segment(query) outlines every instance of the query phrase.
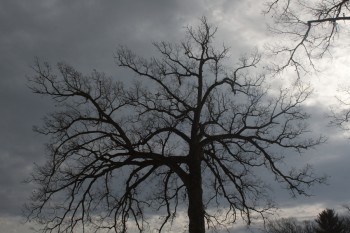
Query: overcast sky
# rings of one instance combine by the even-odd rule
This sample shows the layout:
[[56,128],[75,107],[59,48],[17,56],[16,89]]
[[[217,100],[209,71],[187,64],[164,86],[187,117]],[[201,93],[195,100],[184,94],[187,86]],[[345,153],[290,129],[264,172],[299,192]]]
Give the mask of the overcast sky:
[[[265,23],[269,19],[261,13],[263,7],[252,0],[239,1],[231,0],[146,0],[31,0],[0,0],[0,167],[0,232],[31,233],[30,224],[22,225],[21,208],[34,186],[22,182],[28,178],[34,163],[40,164],[45,160],[44,145],[46,138],[33,132],[31,126],[40,124],[42,117],[53,108],[48,101],[31,93],[27,86],[27,77],[33,74],[31,67],[35,58],[52,63],[63,61],[72,65],[82,72],[89,73],[94,69],[105,72],[119,80],[127,80],[129,74],[115,65],[113,54],[119,45],[126,45],[137,53],[146,56],[152,53],[152,41],[179,41],[184,35],[184,26],[189,25],[196,25],[200,16],[206,16],[209,22],[218,26],[217,42],[228,44],[234,57],[255,47],[263,48],[264,44],[272,38],[267,32]],[[308,77],[315,90],[315,94],[308,103],[308,111],[313,117],[310,123],[315,133],[322,133],[329,138],[327,143],[306,153],[303,157],[294,156],[292,163],[301,164],[308,162],[313,164],[317,173],[329,175],[328,185],[318,186],[310,190],[315,196],[305,198],[291,199],[287,193],[276,188],[274,192],[275,198],[281,210],[279,215],[311,218],[325,208],[341,209],[341,205],[350,203],[349,167],[350,163],[350,150],[349,141],[344,133],[336,129],[328,127],[325,116],[336,94],[339,85],[344,86],[348,80],[350,59],[345,55],[350,52],[348,44],[347,48],[333,49],[333,60],[320,61],[319,64],[323,71],[316,76]]]

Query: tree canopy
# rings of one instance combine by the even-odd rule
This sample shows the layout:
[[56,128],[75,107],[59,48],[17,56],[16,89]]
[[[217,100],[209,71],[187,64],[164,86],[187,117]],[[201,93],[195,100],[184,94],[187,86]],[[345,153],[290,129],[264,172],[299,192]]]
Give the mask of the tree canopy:
[[[116,52],[116,63],[138,75],[138,80],[131,85],[125,85],[120,81],[97,71],[84,75],[69,65],[60,62],[55,70],[47,63],[35,62],[35,75],[30,79],[32,92],[52,98],[57,109],[46,117],[42,126],[35,128],[37,132],[48,135],[51,139],[47,147],[47,163],[37,167],[32,179],[38,186],[27,206],[28,217],[42,224],[44,232],[74,232],[78,229],[110,230],[116,232],[128,232],[134,225],[139,232],[154,230],[165,232],[177,216],[179,209],[187,208],[189,233],[204,233],[206,228],[229,227],[239,216],[249,223],[257,215],[262,216],[273,207],[269,194],[269,188],[259,174],[263,170],[268,171],[279,182],[294,195],[307,195],[306,189],[313,184],[323,182],[323,178],[314,175],[309,165],[302,168],[287,168],[282,164],[285,153],[300,153],[321,143],[325,139],[305,137],[308,130],[306,121],[309,117],[300,106],[310,95],[310,88],[300,85],[293,88],[279,90],[277,94],[270,93],[265,74],[254,71],[262,57],[256,52],[249,56],[243,56],[233,67],[227,57],[229,49],[225,47],[215,48],[213,42],[217,28],[212,26],[203,18],[198,28],[188,27],[185,40],[177,44],[164,42],[153,43],[160,56],[147,59],[138,56],[124,46]],[[151,219],[154,214],[159,215],[159,219]]]
[[343,223],[343,222],[338,216],[333,209],[326,209],[319,214],[317,219],[315,220],[317,224],[315,228],[315,232],[318,233],[341,233],[345,232],[346,229]]
[[338,36],[348,31],[346,25],[350,19],[350,0],[317,0],[313,1],[303,0],[276,0],[267,2],[267,8],[265,13],[272,15],[274,22],[270,28],[273,33],[287,37],[289,40],[280,40],[278,44],[272,45],[270,48],[273,53],[281,58],[280,63],[275,63],[275,70],[280,71],[289,66],[293,66],[300,76],[310,65],[315,68],[314,63],[314,59],[322,58],[326,54],[330,52],[329,50],[338,38]]
[[265,231],[267,233],[346,233],[350,232],[350,215],[344,215],[339,217],[333,209],[325,209],[313,220],[301,221],[296,218],[283,218],[270,221],[266,226]]

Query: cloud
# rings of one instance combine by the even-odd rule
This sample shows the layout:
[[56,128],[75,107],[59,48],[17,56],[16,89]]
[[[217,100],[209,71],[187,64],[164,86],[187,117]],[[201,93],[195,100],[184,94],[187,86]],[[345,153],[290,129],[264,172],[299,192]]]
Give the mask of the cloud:
[[[58,0],[35,0],[29,1],[14,0],[2,1],[0,12],[0,27],[2,31],[0,39],[0,104],[1,108],[0,121],[0,200],[0,232],[12,232],[4,228],[20,232],[27,232],[25,227],[15,225],[19,221],[20,209],[30,193],[32,186],[21,183],[28,177],[34,162],[41,163],[45,160],[43,145],[47,139],[32,132],[31,125],[40,124],[42,116],[54,108],[51,102],[32,94],[27,86],[26,76],[34,75],[31,69],[35,56],[54,64],[60,61],[65,61],[85,73],[89,73],[94,69],[103,71],[119,80],[128,80],[131,76],[128,72],[117,67],[113,59],[113,54],[118,45],[126,45],[142,56],[150,56],[156,54],[151,42],[162,41],[178,42],[184,35],[185,26],[197,24],[200,17],[205,15],[212,24],[220,27],[217,36],[218,46],[223,43],[231,47],[232,59],[255,47],[259,47],[272,38],[265,31],[265,18],[261,13],[263,1],[232,1],[226,0],[212,1],[208,0],[174,1],[151,0],[147,1],[112,0],[82,0],[78,1]],[[325,206],[330,207],[350,201],[347,196],[350,190],[346,183],[349,160],[348,151],[348,141],[341,136],[339,131],[326,127],[328,121],[324,117],[331,94],[328,86],[334,86],[334,81],[327,77],[337,74],[345,80],[349,73],[345,65],[329,65],[324,75],[327,79],[318,78],[321,82],[314,79],[310,81],[316,88],[317,98],[306,107],[314,116],[309,124],[314,131],[329,135],[329,142],[313,151],[309,151],[302,157],[292,156],[288,158],[291,164],[300,165],[307,162],[313,163],[317,173],[327,173],[330,177],[328,186],[314,187],[311,192],[317,196],[295,200],[276,186],[275,191],[276,200],[282,208],[286,208],[285,214],[301,214],[290,210],[291,206],[301,204],[314,214],[315,206]],[[348,60],[339,50],[336,55],[346,64]]]
[[20,217],[0,217],[0,232],[13,233],[33,233],[38,231],[35,231],[35,224],[31,223],[24,224],[25,221],[26,220]]

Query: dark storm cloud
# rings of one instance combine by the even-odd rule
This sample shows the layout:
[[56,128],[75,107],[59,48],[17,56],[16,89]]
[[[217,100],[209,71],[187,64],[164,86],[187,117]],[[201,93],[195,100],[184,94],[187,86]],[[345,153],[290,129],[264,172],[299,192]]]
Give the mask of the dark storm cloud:
[[34,162],[42,163],[44,159],[44,152],[43,148],[44,138],[31,131],[32,125],[40,124],[40,120],[52,107],[52,103],[32,94],[27,87],[28,83],[26,77],[33,75],[33,71],[30,67],[33,63],[35,57],[54,64],[59,61],[67,62],[83,72],[88,73],[95,68],[121,79],[127,79],[127,74],[116,67],[113,58],[113,53],[119,44],[126,45],[130,47],[140,54],[147,55],[153,50],[151,43],[155,41],[169,40],[174,42],[183,37],[184,26],[196,21],[215,6],[207,6],[203,1],[163,1],[159,0],[143,1],[93,1],[66,1],[48,0],[14,1],[0,1],[0,27],[1,31],[0,42],[0,104],[1,108],[0,123],[0,162],[0,215],[16,215],[20,213],[20,207],[24,202],[30,191],[30,187],[25,185],[21,182],[28,177]]
[[[16,216],[20,214],[20,208],[33,187],[22,183],[29,175],[34,163],[42,163],[45,159],[43,145],[47,139],[32,132],[32,126],[40,124],[42,116],[53,108],[52,103],[32,94],[28,88],[27,76],[33,75],[32,65],[35,57],[53,64],[60,61],[67,62],[86,74],[96,69],[121,80],[127,80],[129,74],[115,65],[113,54],[118,45],[126,45],[139,54],[146,57],[155,53],[151,42],[158,41],[177,42],[184,37],[184,26],[197,24],[200,17],[206,15],[212,24],[219,26],[217,40],[219,45],[224,43],[230,47],[234,58],[256,46],[261,46],[266,39],[264,18],[261,14],[261,5],[257,5],[256,1],[233,1],[227,0],[213,1],[205,0],[179,1],[149,0],[145,1],[125,0],[114,1],[110,0],[79,0],[75,1],[61,0],[33,0],[29,1],[15,0],[0,0],[0,131],[0,216]],[[330,137],[329,142],[315,151],[308,152],[307,156],[299,161],[314,163],[316,171],[321,174],[326,173],[330,175],[329,186],[316,187],[312,192],[316,196],[312,199],[300,199],[302,203],[332,202],[332,200],[348,201],[346,195],[350,192],[342,179],[346,176],[346,168],[350,161],[347,151],[347,144],[344,139],[340,140]],[[310,110],[317,116],[312,123],[312,127],[319,132],[325,130],[328,134],[335,131],[322,127],[327,124],[323,117],[325,110],[318,106]],[[276,193],[276,199],[283,207],[295,204],[286,193]],[[294,162],[299,158],[294,156],[292,160],[296,165],[301,162]]]
[[[27,59],[36,56],[46,59],[65,60],[81,65],[88,61],[88,65],[95,63],[102,63],[107,59],[111,59],[115,47],[120,43],[129,43],[146,41],[151,42],[156,38],[169,35],[168,31],[173,31],[171,27],[176,26],[173,21],[176,21],[175,15],[178,10],[177,1],[146,1],[62,1],[52,1],[8,1],[2,5],[1,26],[4,34],[1,38],[2,50],[6,55],[1,57],[9,63],[15,58]],[[173,36],[179,35],[175,31]]]
[[349,139],[344,136],[343,132],[336,128],[329,125],[330,118],[328,117],[330,113],[329,104],[325,102],[316,102],[311,105],[306,105],[304,109],[311,117],[308,123],[311,130],[310,135],[316,136],[321,135],[327,137],[327,141],[314,149],[308,150],[300,156],[296,153],[286,153],[284,163],[286,167],[293,167],[300,168],[307,164],[312,165],[314,174],[318,176],[327,176],[326,183],[319,185],[312,186],[308,191],[309,196],[297,196],[297,198],[292,198],[288,191],[284,189],[279,185],[275,183],[271,183],[273,190],[273,197],[281,211],[280,217],[294,217],[302,219],[314,219],[320,211],[326,208],[332,208],[340,212],[345,209],[341,206],[345,204],[350,204],[350,186],[346,184],[349,176],[350,153],[349,155]]

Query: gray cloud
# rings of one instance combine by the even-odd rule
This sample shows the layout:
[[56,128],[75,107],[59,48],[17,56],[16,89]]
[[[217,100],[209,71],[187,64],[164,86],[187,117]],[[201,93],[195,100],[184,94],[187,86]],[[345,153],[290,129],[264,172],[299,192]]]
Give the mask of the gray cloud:
[[[1,108],[0,121],[0,222],[2,216],[19,216],[21,207],[30,193],[32,186],[21,183],[28,177],[34,163],[42,163],[45,158],[43,144],[47,139],[32,132],[32,125],[40,124],[42,116],[53,108],[51,102],[32,94],[28,88],[26,76],[32,76],[33,72],[30,67],[33,63],[34,57],[54,63],[64,61],[74,66],[82,72],[89,73],[94,68],[122,80],[126,80],[131,76],[128,72],[119,69],[114,63],[113,54],[118,45],[126,45],[140,55],[147,56],[154,54],[154,50],[151,44],[154,41],[167,41],[176,42],[183,38],[184,26],[196,24],[201,16],[206,15],[210,22],[219,26],[217,37],[218,45],[224,43],[231,47],[232,58],[256,46],[260,47],[268,39],[265,29],[264,18],[261,14],[261,6],[254,1],[231,1],[227,0],[215,1],[204,0],[180,1],[167,1],[159,0],[139,1],[121,0],[117,1],[107,0],[86,0],[82,1],[54,0],[40,1],[0,0],[0,71],[0,104]],[[313,189],[315,197],[292,200],[283,190],[275,193],[277,202],[283,207],[308,203],[325,203],[329,206],[349,201],[348,194],[350,190],[345,184],[347,177],[347,168],[350,158],[347,154],[347,140],[331,136],[328,143],[300,158],[293,156],[290,161],[296,164],[311,162],[318,173],[326,173],[330,175],[329,186],[320,186]],[[322,117],[326,109],[320,106],[314,106],[308,110],[316,116],[310,125],[317,132],[338,135],[338,131],[324,127],[328,122]]]

